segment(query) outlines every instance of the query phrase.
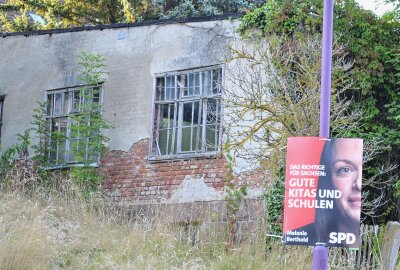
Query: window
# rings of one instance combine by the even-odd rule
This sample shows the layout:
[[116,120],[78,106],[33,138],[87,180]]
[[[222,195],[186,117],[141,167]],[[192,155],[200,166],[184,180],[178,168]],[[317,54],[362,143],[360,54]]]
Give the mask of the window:
[[150,147],[151,158],[155,159],[160,158],[167,158],[205,156],[210,156],[214,155],[218,152],[221,139],[221,105],[222,83],[222,67],[211,67],[189,71],[164,74],[155,77],[155,96],[154,106],[152,143]]
[[4,96],[0,96],[0,143],[1,141],[1,134],[3,122],[3,108],[4,100]]
[[[79,123],[76,122],[76,116],[80,115],[84,111],[90,111],[96,113],[101,113],[102,95],[102,86],[78,86],[74,87],[54,90],[47,90],[46,95],[47,114],[46,118],[49,124],[50,134],[48,144],[48,156],[52,165],[64,165],[70,163],[76,163],[80,160],[88,160],[94,158],[90,156],[90,135],[85,134],[81,134],[78,127]],[[83,157],[77,157],[77,153],[81,153],[85,153]],[[87,125],[90,125],[90,120],[88,120]]]

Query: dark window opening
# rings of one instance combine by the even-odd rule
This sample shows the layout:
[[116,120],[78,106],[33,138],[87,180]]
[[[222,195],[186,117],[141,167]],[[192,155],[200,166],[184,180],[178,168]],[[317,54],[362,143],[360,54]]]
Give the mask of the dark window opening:
[[221,104],[222,86],[222,68],[218,67],[207,68],[175,73],[156,77],[155,88],[154,115],[152,142],[150,151],[152,158],[169,158],[191,156],[197,156],[214,155],[219,151],[221,138],[221,120],[222,108]]

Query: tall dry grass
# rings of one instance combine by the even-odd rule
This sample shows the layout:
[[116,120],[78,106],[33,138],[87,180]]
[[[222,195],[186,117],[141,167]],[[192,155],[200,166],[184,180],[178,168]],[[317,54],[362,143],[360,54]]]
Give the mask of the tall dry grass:
[[311,250],[303,247],[285,247],[279,242],[266,246],[264,237],[240,244],[238,248],[228,253],[225,252],[225,242],[224,230],[210,230],[203,226],[196,226],[196,241],[181,228],[175,227],[163,217],[156,220],[152,217],[137,219],[130,219],[115,208],[109,206],[101,197],[90,200],[60,195],[56,193],[43,195],[38,193],[28,195],[22,192],[3,192],[0,195],[0,269],[309,269],[311,265]]
[[[138,213],[134,216],[114,204],[110,204],[100,195],[82,198],[79,190],[71,180],[69,174],[61,173],[52,173],[50,182],[39,181],[39,177],[33,174],[30,178],[22,177],[23,182],[14,180],[16,174],[12,174],[11,181],[0,181],[0,269],[148,269],[284,269],[293,270],[311,269],[312,248],[300,246],[285,246],[279,241],[265,238],[263,227],[260,234],[236,245],[234,250],[226,253],[226,227],[220,223],[196,222],[189,224],[174,221],[174,216],[184,216],[191,212],[182,207],[166,211],[162,207],[143,213]],[[345,250],[331,248],[330,253],[330,269],[356,269],[354,255]],[[198,217],[191,217],[190,220],[198,220]]]

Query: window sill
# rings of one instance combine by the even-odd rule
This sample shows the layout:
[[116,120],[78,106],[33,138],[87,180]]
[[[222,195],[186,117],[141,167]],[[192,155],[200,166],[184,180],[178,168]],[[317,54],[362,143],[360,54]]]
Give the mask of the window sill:
[[[74,167],[84,167],[85,165],[81,163],[68,163],[66,164],[55,165],[53,166],[43,167],[44,170],[53,170],[64,169]],[[99,165],[96,161],[96,163],[92,163],[87,166],[91,167],[99,167]]]
[[199,153],[197,154],[191,153],[175,155],[167,156],[149,156],[148,159],[150,162],[154,162],[177,161],[181,160],[200,159],[216,159],[222,156],[220,151],[218,152]]

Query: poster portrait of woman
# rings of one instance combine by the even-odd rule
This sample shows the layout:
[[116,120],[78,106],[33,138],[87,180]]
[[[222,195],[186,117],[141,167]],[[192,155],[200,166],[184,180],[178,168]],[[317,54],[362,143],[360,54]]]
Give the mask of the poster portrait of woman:
[[[285,244],[312,245],[323,243],[327,246],[358,247],[360,243],[360,220],[362,196],[361,192],[363,140],[359,139],[336,138],[326,139],[307,137],[300,137],[299,142],[291,145],[304,150],[291,152],[288,145],[288,164],[285,200],[284,235]],[[309,182],[308,187],[303,183]],[[311,147],[315,151],[310,151]]]

